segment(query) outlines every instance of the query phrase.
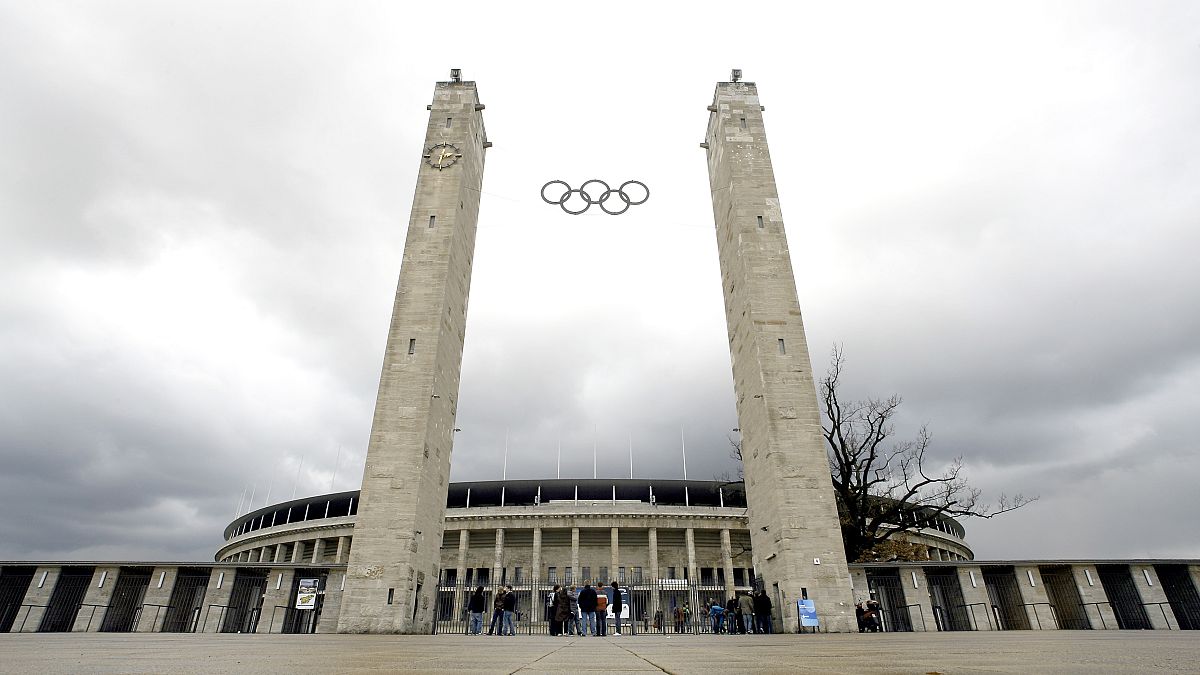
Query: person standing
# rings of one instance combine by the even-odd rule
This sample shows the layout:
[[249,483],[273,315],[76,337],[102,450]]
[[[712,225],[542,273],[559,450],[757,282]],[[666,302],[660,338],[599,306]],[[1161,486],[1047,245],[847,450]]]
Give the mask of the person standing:
[[741,627],[737,601],[736,596],[730,596],[726,602],[724,615],[728,633],[732,635],[743,632]]
[[558,586],[556,592],[556,600],[557,604],[555,617],[558,625],[558,635],[563,635],[563,627],[567,620],[570,614],[570,602],[566,587]]
[[516,604],[517,598],[512,586],[507,584],[503,598],[503,622],[501,635],[515,636],[515,631],[514,618],[517,608]]
[[469,599],[468,605],[468,609],[470,616],[470,634],[475,635],[479,635],[482,630],[482,615],[485,609],[486,601],[484,595],[484,587],[479,585]]
[[549,631],[551,636],[556,636],[560,634],[561,630],[561,626],[558,619],[559,599],[559,594],[560,586],[555,584],[552,590],[550,602],[549,621]]
[[612,593],[612,612],[614,619],[615,635],[622,636],[621,627],[621,616],[623,608],[623,597],[617,581],[611,581]]
[[607,595],[602,586],[597,589],[596,624],[599,636],[603,637],[607,635],[607,608],[609,600]]
[[673,609],[674,631],[675,633],[679,633],[683,632],[684,618],[684,610],[682,605],[678,605]]
[[759,633],[766,634],[772,634],[772,604],[767,594],[765,589],[760,589],[754,599],[755,616]]
[[497,592],[493,600],[493,612],[487,633],[491,637],[498,629],[503,630],[502,621],[503,623],[505,588],[502,586],[497,589]]
[[738,610],[741,616],[745,634],[758,633],[757,629],[754,625],[754,604],[753,599],[750,595],[743,593],[738,598]]
[[579,592],[576,586],[572,585],[569,590],[568,595],[570,606],[570,613],[566,629],[566,634],[581,635],[580,615],[580,611],[578,602]]
[[579,592],[578,603],[583,618],[582,635],[586,635],[590,632],[591,636],[596,636],[596,617],[597,593],[592,587],[590,583],[584,585],[583,589]]

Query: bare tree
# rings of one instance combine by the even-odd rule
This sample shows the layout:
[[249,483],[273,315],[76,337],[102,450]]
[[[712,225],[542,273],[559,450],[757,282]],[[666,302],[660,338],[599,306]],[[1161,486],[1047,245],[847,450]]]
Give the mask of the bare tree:
[[896,535],[935,526],[939,519],[946,517],[990,518],[1019,508],[1037,499],[1017,495],[1010,499],[1001,494],[994,508],[982,502],[980,490],[970,485],[966,477],[961,455],[941,469],[929,466],[930,432],[923,425],[913,440],[894,440],[893,419],[901,403],[898,394],[885,399],[842,401],[839,390],[844,359],[840,346],[834,348],[830,368],[819,386],[826,418],[823,427],[846,551],[849,561],[906,558],[922,558],[922,548],[902,543]]

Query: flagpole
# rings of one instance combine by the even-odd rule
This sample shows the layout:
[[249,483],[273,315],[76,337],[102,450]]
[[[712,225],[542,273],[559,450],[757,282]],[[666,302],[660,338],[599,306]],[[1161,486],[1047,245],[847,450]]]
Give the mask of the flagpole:
[[558,442],[557,461],[557,468],[556,477],[561,480],[561,441]]
[[681,424],[681,445],[683,461],[683,478],[686,482],[687,479],[686,464],[686,443],[684,435],[684,428]]
[[630,479],[634,479],[634,468],[633,464],[632,443],[632,436],[630,433],[629,440],[629,450],[630,472]]
[[596,427],[594,424],[593,435],[593,479],[597,479],[597,468],[596,459],[597,453],[596,449],[597,445],[596,436]]
[[333,492],[338,466],[340,462],[340,456],[343,446],[339,445],[334,467],[333,474],[331,477],[330,488],[330,492]]
[[508,431],[507,427],[505,432],[504,447],[504,456],[502,472],[502,480],[506,480],[507,461],[508,449]]
[[305,458],[303,456],[298,466],[294,482],[293,491],[291,498],[295,499],[296,492],[298,485],[298,481]]

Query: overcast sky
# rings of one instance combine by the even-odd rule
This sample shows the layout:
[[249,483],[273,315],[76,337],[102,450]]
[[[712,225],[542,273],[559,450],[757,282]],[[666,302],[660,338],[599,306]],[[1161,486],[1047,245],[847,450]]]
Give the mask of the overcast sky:
[[[507,429],[509,478],[553,477],[560,442],[563,476],[591,476],[593,443],[602,477],[627,476],[630,444],[637,477],[681,477],[681,428],[692,479],[729,470],[728,437],[736,422],[703,141],[714,84],[738,66],[759,88],[815,370],[823,373],[833,344],[845,345],[849,397],[904,395],[901,435],[928,422],[941,461],[961,454],[984,496],[1021,492],[1041,500],[1000,520],[964,523],[978,558],[1200,557],[1200,460],[1194,428],[1200,409],[1200,4],[1182,3],[926,3],[688,4],[686,10],[658,10],[652,3],[530,6],[520,12],[503,3],[0,3],[0,521],[0,559],[211,559],[225,524],[247,505],[358,487],[433,84],[457,66],[479,86],[490,141],[467,329],[453,479],[499,479]],[[652,197],[621,216],[568,216],[537,197],[546,180],[643,180]]]

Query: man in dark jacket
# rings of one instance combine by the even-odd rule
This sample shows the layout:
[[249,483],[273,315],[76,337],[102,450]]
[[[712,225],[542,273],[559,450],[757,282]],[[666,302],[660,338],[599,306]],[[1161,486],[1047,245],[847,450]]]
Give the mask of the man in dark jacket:
[[479,586],[471,596],[468,603],[468,611],[470,614],[470,634],[475,635],[479,635],[482,630],[482,615],[485,609],[486,600],[484,596],[484,586]]
[[590,627],[591,635],[596,637],[596,617],[597,595],[596,590],[589,584],[585,584],[583,588],[579,593],[578,604],[583,617],[583,626],[582,635],[587,636]]
[[768,634],[772,633],[772,604],[765,590],[764,588],[758,592],[754,599],[755,617],[759,633]]
[[517,608],[516,604],[517,598],[512,586],[507,584],[505,591],[503,602],[503,612],[504,616],[501,635],[506,635],[515,636],[514,616]]
[[617,581],[611,581],[612,593],[612,600],[610,606],[611,611],[614,617],[615,635],[621,635],[621,617],[623,606],[623,598]]
[[505,591],[504,587],[499,587],[493,601],[493,613],[487,634],[491,637],[498,628],[503,633],[503,628],[502,624],[504,613],[504,601]]

